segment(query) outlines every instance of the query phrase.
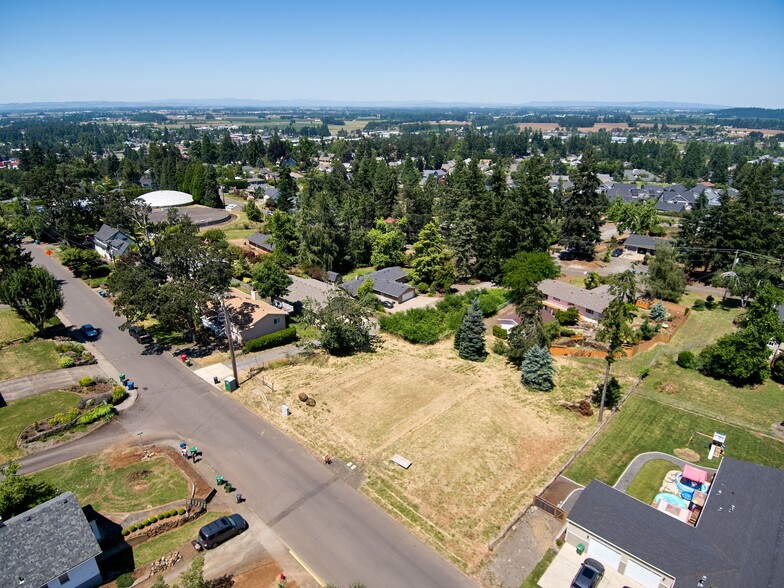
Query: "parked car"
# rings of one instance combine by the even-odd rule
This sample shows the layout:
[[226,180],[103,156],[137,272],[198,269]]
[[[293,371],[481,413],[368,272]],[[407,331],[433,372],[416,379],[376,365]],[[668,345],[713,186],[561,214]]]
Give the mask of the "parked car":
[[148,333],[141,327],[137,326],[131,326],[128,330],[129,334],[141,344],[148,344],[153,342],[152,336]]
[[598,586],[604,574],[605,570],[604,566],[599,562],[591,558],[587,558],[583,562],[571,585],[572,588],[594,588]]
[[80,327],[80,330],[86,339],[95,339],[98,335],[98,331],[90,324],[85,324]]
[[226,210],[232,210],[236,208],[237,208],[237,204],[231,203],[229,205],[228,203],[225,207]]
[[202,527],[198,533],[197,542],[199,546],[204,549],[211,549],[231,538],[241,533],[248,528],[248,524],[242,516],[238,514],[233,514],[229,516],[222,517]]
[[621,248],[618,248],[614,249],[611,255],[613,257],[618,257],[622,255],[623,251]]

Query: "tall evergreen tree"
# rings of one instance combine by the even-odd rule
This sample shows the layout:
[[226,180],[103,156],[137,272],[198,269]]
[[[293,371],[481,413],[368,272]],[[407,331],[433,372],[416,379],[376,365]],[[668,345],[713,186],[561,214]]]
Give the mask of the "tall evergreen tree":
[[286,213],[290,212],[295,207],[297,192],[297,186],[295,181],[292,177],[288,166],[282,166],[276,186],[279,192],[278,198],[276,204],[276,208]]
[[567,195],[564,204],[564,215],[561,231],[560,243],[577,254],[589,258],[593,258],[596,244],[601,240],[601,216],[606,207],[606,197],[598,192],[600,184],[597,175],[597,168],[592,150],[588,149],[584,153],[574,178],[574,187],[571,193]]
[[554,366],[553,359],[548,349],[537,345],[533,345],[526,354],[522,362],[521,369],[521,382],[528,388],[539,391],[548,392],[552,390],[554,386],[554,377],[556,370]]
[[421,230],[417,241],[414,245],[415,255],[412,264],[411,281],[416,284],[423,283],[430,285],[442,290],[448,289],[454,281],[454,268],[451,261],[452,253],[447,249],[445,241],[440,235],[435,223],[431,221]]
[[481,310],[479,306],[478,298],[475,297],[470,307],[464,317],[460,328],[459,355],[462,359],[473,361],[478,361],[482,360],[486,357],[485,342],[485,327]]

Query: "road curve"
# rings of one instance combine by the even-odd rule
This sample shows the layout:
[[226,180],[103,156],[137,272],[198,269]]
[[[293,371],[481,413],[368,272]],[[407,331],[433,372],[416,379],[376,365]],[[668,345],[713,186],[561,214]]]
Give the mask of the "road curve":
[[25,470],[30,471],[70,459],[121,440],[136,439],[140,431],[145,444],[156,439],[180,438],[202,450],[207,464],[239,488],[256,514],[324,581],[342,586],[359,581],[370,587],[465,587],[478,585],[420,541],[360,493],[343,482],[310,453],[263,420],[187,370],[172,355],[141,355],[142,348],[126,333],[117,330],[123,319],[115,316],[108,303],[59,264],[45,255],[43,247],[30,246],[36,264],[44,266],[62,281],[66,315],[73,324],[91,323],[102,330],[95,346],[117,370],[123,372],[141,388],[137,403],[95,434],[24,460]]

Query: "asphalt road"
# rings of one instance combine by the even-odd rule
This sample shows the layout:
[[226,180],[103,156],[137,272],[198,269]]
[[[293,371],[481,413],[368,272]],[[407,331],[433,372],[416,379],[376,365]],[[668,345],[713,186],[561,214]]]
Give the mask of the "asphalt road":
[[49,269],[63,284],[65,314],[73,324],[91,323],[102,330],[95,346],[117,370],[125,373],[141,390],[136,404],[113,422],[83,439],[25,460],[25,470],[31,471],[93,451],[117,441],[136,439],[139,431],[145,444],[160,439],[180,438],[203,451],[205,461],[243,492],[249,507],[291,548],[322,581],[343,586],[362,581],[369,587],[448,587],[477,586],[474,582],[417,539],[364,496],[340,480],[323,463],[278,430],[190,372],[169,354],[141,356],[142,347],[126,333],[117,329],[123,319],[115,316],[109,304],[55,261],[44,255],[42,247],[29,246],[36,263]]

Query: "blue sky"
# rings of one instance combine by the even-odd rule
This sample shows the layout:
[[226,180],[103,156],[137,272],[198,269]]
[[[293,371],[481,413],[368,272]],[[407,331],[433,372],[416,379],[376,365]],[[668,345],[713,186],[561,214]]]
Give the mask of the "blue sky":
[[135,0],[129,2],[0,0],[0,103],[15,102],[237,98],[259,100],[326,100],[346,103],[416,101],[522,104],[531,101],[669,101],[784,108],[784,0],[628,0],[624,2],[586,0],[442,1],[253,1]]

